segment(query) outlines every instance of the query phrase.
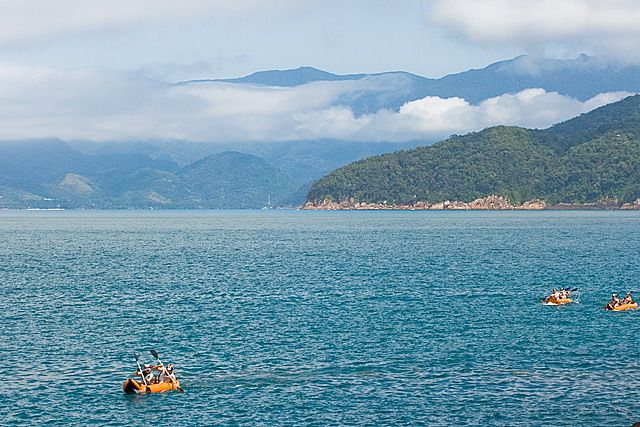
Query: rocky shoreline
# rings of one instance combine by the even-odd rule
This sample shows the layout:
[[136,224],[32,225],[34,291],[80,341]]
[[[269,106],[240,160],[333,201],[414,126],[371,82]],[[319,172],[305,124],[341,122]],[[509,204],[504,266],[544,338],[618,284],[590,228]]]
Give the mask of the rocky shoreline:
[[377,203],[360,202],[352,198],[338,202],[327,199],[320,201],[308,201],[300,208],[304,210],[640,210],[640,198],[632,203],[621,203],[614,199],[591,203],[578,204],[564,203],[549,205],[543,200],[535,199],[516,205],[509,202],[504,196],[490,195],[470,202],[454,201],[448,200],[436,203],[431,203],[420,201],[410,204],[394,204],[385,202]]

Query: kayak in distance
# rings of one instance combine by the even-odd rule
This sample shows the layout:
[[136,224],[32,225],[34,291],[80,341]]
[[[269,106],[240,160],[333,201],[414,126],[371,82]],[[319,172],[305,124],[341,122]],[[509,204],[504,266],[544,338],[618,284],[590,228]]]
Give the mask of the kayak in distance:
[[144,364],[144,368],[141,366],[138,353],[134,352],[135,357],[138,369],[135,373],[133,378],[128,378],[123,384],[122,388],[124,392],[128,394],[159,393],[174,390],[185,392],[180,386],[180,381],[177,379],[172,362],[165,366],[159,358],[158,354],[154,349],[149,352],[156,360],[156,365]]
[[634,303],[623,304],[616,306],[612,306],[608,303],[605,307],[606,310],[617,311],[621,311],[637,309],[638,307],[638,303],[636,302],[632,302]]
[[577,291],[579,288],[569,289],[562,288],[558,290],[554,288],[551,294],[543,300],[543,304],[548,305],[555,305],[553,306],[562,305],[566,305],[575,301],[571,298],[571,293]]
[[156,393],[180,389],[180,383],[177,379],[175,382],[166,382],[150,384],[145,385],[134,378],[129,378],[124,382],[123,387],[123,391],[126,393]]
[[638,308],[638,303],[634,300],[630,291],[628,291],[622,300],[619,299],[616,293],[612,294],[611,300],[605,305],[605,310],[614,311],[621,311],[632,310]]
[[549,296],[544,300],[544,304],[549,305],[563,305],[568,304],[573,302],[573,299],[569,298],[560,298],[560,299]]

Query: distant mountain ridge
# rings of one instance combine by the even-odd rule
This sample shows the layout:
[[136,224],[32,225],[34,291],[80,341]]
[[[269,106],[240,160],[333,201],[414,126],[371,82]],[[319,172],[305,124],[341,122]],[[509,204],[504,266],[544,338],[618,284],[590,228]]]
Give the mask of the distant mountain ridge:
[[182,141],[171,142],[115,143],[65,142],[58,139],[24,141],[0,141],[0,208],[56,207],[71,208],[213,208],[218,209],[296,206],[304,202],[310,182],[334,169],[359,158],[408,146],[404,144],[373,144],[335,141],[245,144],[211,144]]
[[[278,206],[300,188],[298,184],[286,174],[257,157],[252,155],[228,151],[208,156],[182,168],[171,162],[154,160],[145,155],[101,156],[83,154],[70,148],[60,141],[40,141],[25,150],[0,144],[0,168],[3,172],[0,176],[0,207],[131,208],[259,208],[267,205],[272,197],[274,206]],[[41,152],[45,148],[49,148],[49,155],[56,153],[55,158],[67,156],[67,161],[56,168],[41,167],[47,160],[32,162],[23,156],[9,158],[3,155],[10,151],[28,153]],[[40,174],[34,172],[41,168]]]
[[480,69],[473,69],[435,79],[399,71],[368,74],[364,73],[339,75],[309,67],[302,67],[290,70],[274,70],[257,72],[240,78],[185,81],[178,84],[211,83],[225,83],[291,87],[323,81],[366,81],[372,84],[370,89],[362,89],[350,98],[339,100],[341,104],[352,106],[357,113],[373,112],[382,108],[397,109],[407,102],[430,96],[437,96],[445,98],[460,97],[476,104],[486,99],[531,88],[541,88],[584,101],[601,93],[623,91],[634,93],[640,92],[640,66],[631,64],[613,64],[584,54],[575,59],[564,60],[541,58],[524,55],[508,60],[497,62]]
[[585,114],[545,130],[531,130],[522,128],[499,126],[462,136],[455,136],[434,145],[367,158],[338,169],[313,184],[308,194],[308,202],[315,204],[328,200],[409,205],[419,202],[438,203],[449,200],[467,202],[492,195],[504,196],[514,203],[522,203],[534,199],[541,199],[550,204],[565,203],[573,204],[596,203],[607,201],[633,203],[640,198],[640,95],[635,95]]
[[272,86],[290,87],[320,81],[331,81],[358,80],[367,76],[366,74],[358,74],[340,75],[334,74],[311,67],[298,67],[300,68],[289,70],[275,70],[259,71],[243,77],[227,79],[211,80],[207,81],[218,81],[230,83],[251,84],[267,85]]

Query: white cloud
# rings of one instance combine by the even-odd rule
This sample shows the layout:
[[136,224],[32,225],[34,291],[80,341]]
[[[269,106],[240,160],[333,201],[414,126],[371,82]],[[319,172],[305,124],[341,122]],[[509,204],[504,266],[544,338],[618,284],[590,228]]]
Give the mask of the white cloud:
[[640,2],[633,0],[540,0],[536,1],[504,0],[434,0],[431,6],[430,21],[467,40],[483,44],[523,47],[536,50],[570,50],[587,51],[602,55],[620,55],[627,58],[631,56],[639,59],[636,47],[640,39]]
[[165,138],[218,141],[293,139],[296,137],[294,115],[305,112],[326,109],[341,96],[366,88],[368,82],[320,82],[293,88],[250,86],[220,83],[204,83],[184,85],[173,85],[149,79],[140,74],[93,69],[69,71],[6,65],[0,68],[0,139],[11,139],[45,137],[59,137],[65,139],[90,139],[95,140]]
[[324,136],[357,140],[388,141],[399,141],[417,139],[440,139],[454,133],[460,134],[480,130],[489,126],[502,125],[522,126],[532,128],[545,128],[601,106],[621,99],[632,94],[626,92],[602,93],[584,102],[556,93],[534,88],[524,90],[515,94],[506,94],[486,100],[477,105],[473,105],[461,98],[444,98],[430,96],[407,103],[397,112],[382,110],[374,114],[362,116],[356,118],[349,109],[332,107],[324,110],[299,114],[296,118],[298,122],[298,129],[309,138]]
[[61,36],[98,31],[117,31],[122,28],[195,21],[213,17],[223,18],[277,10],[285,10],[303,4],[306,0],[280,0],[276,2],[263,0],[100,0],[93,1],[81,0],[3,0],[0,4],[0,45],[12,45],[36,42]]
[[140,74],[93,69],[68,71],[18,66],[0,66],[0,139],[55,137],[66,139],[112,140],[151,139],[155,138],[229,142],[240,141],[269,141],[331,138],[370,141],[434,140],[455,133],[464,133],[497,124],[545,127],[624,97],[628,93],[611,93],[601,94],[584,102],[542,89],[528,89],[515,94],[505,94],[473,105],[460,98],[442,98],[430,96],[404,104],[397,112],[383,109],[371,114],[357,116],[350,108],[341,104],[341,100],[369,91],[394,90],[369,79],[356,81],[320,82],[294,87],[272,87],[216,83],[174,85],[149,79]]

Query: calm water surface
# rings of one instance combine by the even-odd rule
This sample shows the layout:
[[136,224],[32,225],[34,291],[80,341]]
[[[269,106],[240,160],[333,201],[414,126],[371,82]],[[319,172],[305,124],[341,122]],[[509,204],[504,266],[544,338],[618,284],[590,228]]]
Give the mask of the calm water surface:
[[[4,378],[0,386],[0,425],[96,425],[204,425],[221,424],[244,425],[627,425],[640,420],[638,312],[609,313],[601,310],[611,292],[640,289],[640,212],[247,212],[48,212],[0,211],[0,358]],[[148,359],[151,347],[175,365],[187,392],[132,397],[121,393],[121,383],[135,370],[134,348]],[[552,287],[580,287],[580,303],[565,307],[544,307],[539,301]]]

